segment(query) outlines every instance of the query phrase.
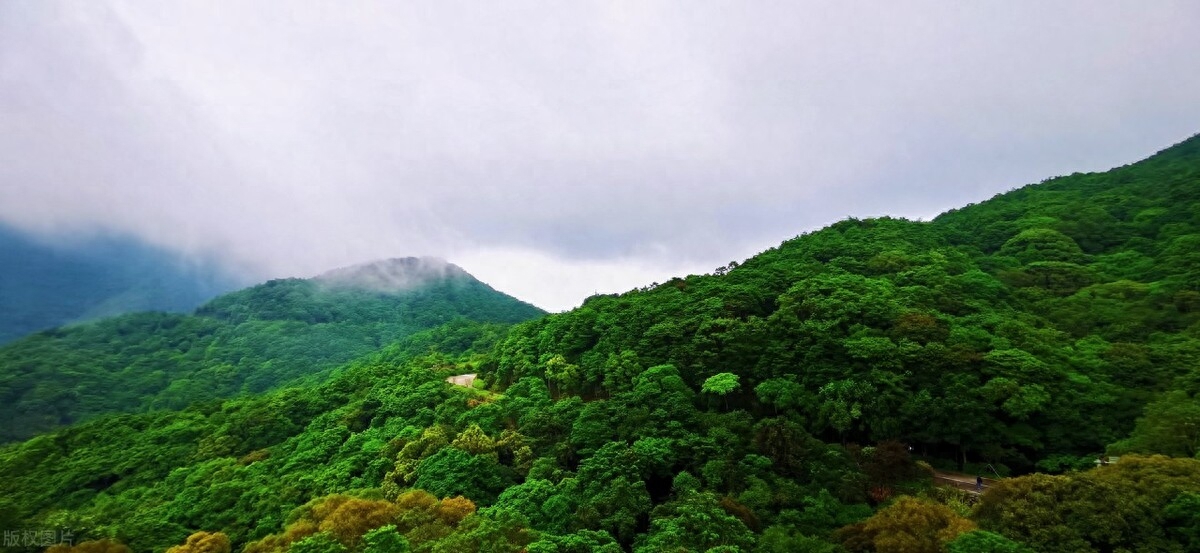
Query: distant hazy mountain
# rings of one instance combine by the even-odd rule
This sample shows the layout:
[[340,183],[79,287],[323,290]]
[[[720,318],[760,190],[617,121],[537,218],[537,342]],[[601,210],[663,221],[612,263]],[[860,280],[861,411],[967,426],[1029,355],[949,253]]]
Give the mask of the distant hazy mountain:
[[235,280],[211,268],[198,267],[179,256],[129,238],[106,237],[94,238],[65,245],[56,245],[0,223],[0,344],[33,332],[72,323],[137,311],[188,312],[221,293],[238,287]]
[[215,298],[191,314],[137,313],[33,334],[0,347],[0,442],[18,439],[103,413],[140,411],[157,408],[181,408],[196,402],[265,391],[300,377],[320,377],[329,369],[430,328],[467,323],[515,323],[544,315],[544,311],[491,288],[455,265],[431,257],[389,260],[336,270],[316,278],[274,280]]

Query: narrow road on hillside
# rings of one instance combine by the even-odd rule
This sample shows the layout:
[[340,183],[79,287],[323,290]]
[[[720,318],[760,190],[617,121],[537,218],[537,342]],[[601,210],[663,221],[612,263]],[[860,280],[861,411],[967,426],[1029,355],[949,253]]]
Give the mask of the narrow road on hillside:
[[[942,486],[953,487],[974,494],[979,494],[977,487],[976,477],[966,474],[938,470],[934,470],[934,484]],[[984,490],[997,483],[997,480],[989,478],[983,478]]]

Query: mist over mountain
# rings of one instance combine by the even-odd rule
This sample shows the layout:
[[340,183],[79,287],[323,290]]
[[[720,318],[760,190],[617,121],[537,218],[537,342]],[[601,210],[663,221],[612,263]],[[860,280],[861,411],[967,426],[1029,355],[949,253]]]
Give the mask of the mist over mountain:
[[544,311],[491,288],[456,266],[434,258],[400,258],[339,269],[311,279],[277,279],[214,298],[189,314],[142,312],[39,332],[0,347],[0,443],[107,413],[174,408],[245,393],[260,393],[299,378],[322,379],[327,370],[425,330],[450,324],[505,325],[542,316]]
[[204,302],[222,293],[246,284],[220,268],[191,261],[180,254],[156,248],[133,238],[117,236],[95,236],[71,241],[53,240],[32,235],[0,223],[0,344],[35,331],[127,313],[145,311],[189,312]]
[[463,269],[440,258],[432,257],[407,257],[375,261],[332,270],[315,277],[317,282],[336,288],[357,288],[386,293],[402,292],[427,283],[449,280],[473,280],[474,278]]

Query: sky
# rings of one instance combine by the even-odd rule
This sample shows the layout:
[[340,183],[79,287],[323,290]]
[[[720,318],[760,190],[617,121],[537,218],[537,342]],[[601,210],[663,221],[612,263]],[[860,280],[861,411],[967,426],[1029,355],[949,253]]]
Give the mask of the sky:
[[314,275],[332,268],[388,257],[435,256],[447,259],[501,290],[551,311],[570,309],[592,294],[616,292],[716,268],[846,217],[889,215],[920,219],[1045,178],[1127,164],[1200,132],[1200,5],[1195,1],[738,2],[494,2],[194,1],[160,2],[13,0],[0,3],[0,222],[49,237],[118,232],[232,268],[251,279]]

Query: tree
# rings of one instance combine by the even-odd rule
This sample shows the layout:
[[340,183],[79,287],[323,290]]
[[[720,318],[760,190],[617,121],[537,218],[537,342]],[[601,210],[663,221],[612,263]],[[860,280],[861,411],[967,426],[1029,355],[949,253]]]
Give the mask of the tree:
[[778,523],[807,536],[827,536],[836,529],[864,521],[873,514],[873,510],[866,504],[846,504],[836,499],[829,490],[822,488],[818,493],[804,497],[801,501],[802,510],[787,509],[781,512],[777,520]]
[[411,550],[408,540],[403,536],[397,532],[396,526],[390,524],[372,530],[363,536],[363,545],[362,553],[409,553]]
[[702,387],[702,391],[706,393],[712,393],[720,395],[724,395],[736,391],[739,387],[739,377],[732,373],[724,372],[713,375],[705,380]]
[[534,536],[527,526],[527,521],[517,513],[506,509],[489,509],[487,513],[476,513],[464,519],[455,532],[437,542],[433,549],[433,553],[460,553],[466,551],[474,551],[494,553],[518,553],[524,551],[526,545],[533,541]]
[[641,373],[643,369],[636,353],[630,350],[625,350],[618,354],[610,354],[604,365],[603,387],[611,393],[619,393],[629,389],[637,375]]
[[875,388],[868,383],[850,379],[843,379],[826,384],[820,388],[819,395],[822,399],[821,412],[823,419],[842,436],[853,427],[854,423],[863,417],[865,405],[871,401],[875,393]]
[[891,505],[880,511],[865,522],[847,527],[837,532],[844,545],[849,551],[884,553],[942,553],[947,545],[961,534],[975,529],[975,523],[960,516],[946,506],[925,500],[904,496]]
[[578,391],[581,384],[582,373],[577,365],[567,362],[563,356],[556,354],[545,362],[545,373],[547,381],[554,384],[553,389],[558,393],[554,395],[559,396]]
[[554,535],[550,534],[542,535],[539,540],[532,543],[526,549],[527,553],[621,553],[623,550],[610,534],[601,531],[581,530],[574,533],[565,535]]
[[519,513],[529,521],[530,526],[536,529],[556,533],[566,532],[568,520],[552,509],[556,502],[551,500],[557,497],[561,499],[559,487],[548,480],[535,478],[531,478],[518,485],[507,488],[498,498],[495,507],[509,509]]
[[804,470],[803,463],[824,450],[825,445],[807,433],[801,425],[783,417],[762,419],[754,428],[753,445],[756,451],[770,459],[775,470],[786,476],[800,476]]
[[1060,232],[1046,228],[1036,228],[1023,231],[1008,241],[1001,247],[1000,254],[1015,257],[1024,263],[1051,261],[1076,263],[1082,260],[1084,255],[1081,249],[1073,239]]
[[947,553],[1035,553],[1032,549],[998,534],[982,530],[976,530],[962,534],[948,544]]
[[825,541],[814,537],[806,536],[790,526],[776,525],[766,529],[758,540],[757,546],[753,551],[757,553],[836,553],[840,550],[837,545]]
[[717,547],[732,546],[747,551],[754,542],[753,533],[737,518],[728,513],[713,494],[704,492],[686,494],[681,498],[656,508],[652,514],[649,532],[640,537],[633,550],[640,553],[665,552],[707,551]]
[[349,549],[328,533],[321,532],[304,538],[293,543],[288,549],[288,553],[348,553]]
[[1194,398],[1184,391],[1178,390],[1166,393],[1161,399],[1147,405],[1144,416],[1138,420],[1134,430],[1128,439],[1113,445],[1111,449],[1116,453],[1132,452],[1149,454],[1154,453],[1184,457],[1194,457],[1200,454],[1200,399]]
[[1172,537],[1166,518],[1169,504],[1184,492],[1200,492],[1200,460],[1126,455],[1118,463],[1071,475],[1053,476],[1036,474],[1002,480],[984,493],[974,515],[981,527],[1019,541],[1041,553],[1057,553],[1103,551],[1171,550]]
[[331,512],[320,513],[318,528],[321,532],[327,533],[348,547],[354,547],[365,534],[371,530],[387,524],[393,520],[399,512],[397,506],[389,501],[354,498],[347,498],[336,505]]
[[1180,494],[1162,510],[1168,534],[1173,540],[1183,546],[1184,550],[1189,553],[1200,552],[1200,493],[1186,492]]
[[651,498],[641,475],[640,458],[630,446],[620,442],[608,442],[591,457],[581,463],[577,476],[577,484],[580,488],[575,495],[582,501],[576,515],[587,528],[607,531],[625,544],[632,542],[640,521],[651,509]]
[[740,386],[739,378],[736,374],[725,372],[714,374],[703,382],[701,392],[715,394],[724,397],[726,408],[728,408],[728,395],[738,390]]
[[462,495],[484,505],[492,503],[500,492],[511,483],[511,469],[498,464],[493,457],[485,455],[473,455],[455,447],[447,447],[420,462],[416,472],[415,486],[439,496],[451,496]]
[[231,545],[228,536],[221,532],[211,533],[202,531],[194,533],[187,538],[185,544],[173,547],[167,550],[167,553],[230,553]]
[[776,414],[783,410],[799,409],[806,406],[808,399],[807,393],[802,385],[795,381],[794,377],[789,378],[774,378],[766,380],[755,387],[754,391],[758,399],[762,403],[773,406]]
[[883,442],[872,448],[865,448],[861,451],[860,460],[863,472],[868,476],[870,486],[890,489],[902,482],[913,480],[923,477],[928,478],[928,473],[921,471],[912,459],[908,447],[904,444],[894,440]]
[[491,438],[476,424],[472,424],[452,441],[450,445],[463,450],[474,455],[484,455],[496,458],[497,443]]

